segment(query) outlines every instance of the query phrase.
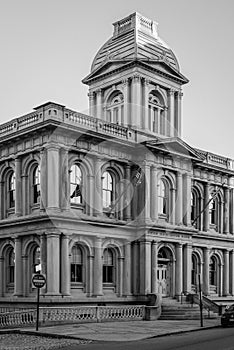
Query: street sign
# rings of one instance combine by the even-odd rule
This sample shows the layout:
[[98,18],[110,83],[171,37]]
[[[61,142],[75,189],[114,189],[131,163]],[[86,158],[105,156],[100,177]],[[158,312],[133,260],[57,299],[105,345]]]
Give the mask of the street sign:
[[32,283],[34,286],[34,287],[38,288],[42,288],[44,287],[46,283],[46,279],[44,275],[40,274],[34,274],[32,278]]

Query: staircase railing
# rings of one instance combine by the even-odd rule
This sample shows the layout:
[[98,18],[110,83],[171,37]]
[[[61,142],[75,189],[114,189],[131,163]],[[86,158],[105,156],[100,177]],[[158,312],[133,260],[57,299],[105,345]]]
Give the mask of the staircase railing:
[[[213,301],[207,297],[206,296],[202,296],[202,304],[203,308],[207,310],[209,312],[211,311],[215,313],[220,314],[220,308],[218,304],[217,304]],[[200,305],[200,299],[198,294],[189,294],[189,298],[191,302],[192,303]]]

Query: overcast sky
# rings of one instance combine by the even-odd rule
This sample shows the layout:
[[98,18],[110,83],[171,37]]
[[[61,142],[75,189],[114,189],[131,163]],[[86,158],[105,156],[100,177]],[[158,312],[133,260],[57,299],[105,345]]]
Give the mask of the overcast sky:
[[89,73],[92,61],[98,49],[111,37],[113,32],[112,23],[136,11],[149,18],[157,21],[159,35],[173,50],[179,60],[181,71],[190,81],[183,89],[183,139],[192,146],[229,157],[234,158],[234,66],[234,0],[120,0],[116,1],[108,0],[89,1],[67,0],[0,0],[0,44],[1,50],[0,81],[1,123],[32,111],[34,107],[48,101],[53,101],[84,113],[88,113],[87,87],[80,82]]

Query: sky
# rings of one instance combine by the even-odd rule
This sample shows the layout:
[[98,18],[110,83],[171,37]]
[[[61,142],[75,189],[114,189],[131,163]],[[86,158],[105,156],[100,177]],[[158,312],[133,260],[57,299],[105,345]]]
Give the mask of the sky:
[[116,1],[108,0],[88,1],[68,0],[0,0],[0,99],[1,105],[0,124],[30,112],[33,108],[48,101],[53,101],[80,112],[88,114],[88,88],[80,81],[89,74],[92,61],[99,48],[112,36],[113,30],[112,23],[136,11],[149,18],[158,22],[158,34],[169,45],[176,55],[180,65],[181,73],[189,79],[189,83],[183,86],[182,124],[182,139],[191,146],[234,159],[234,70],[232,66],[234,62],[234,0],[120,0]]

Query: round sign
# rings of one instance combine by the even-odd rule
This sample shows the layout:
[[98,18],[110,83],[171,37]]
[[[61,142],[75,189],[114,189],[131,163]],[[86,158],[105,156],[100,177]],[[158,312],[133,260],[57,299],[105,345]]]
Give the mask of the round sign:
[[40,288],[44,287],[46,283],[46,279],[44,275],[40,274],[34,274],[32,278],[32,282],[33,284],[36,288]]

